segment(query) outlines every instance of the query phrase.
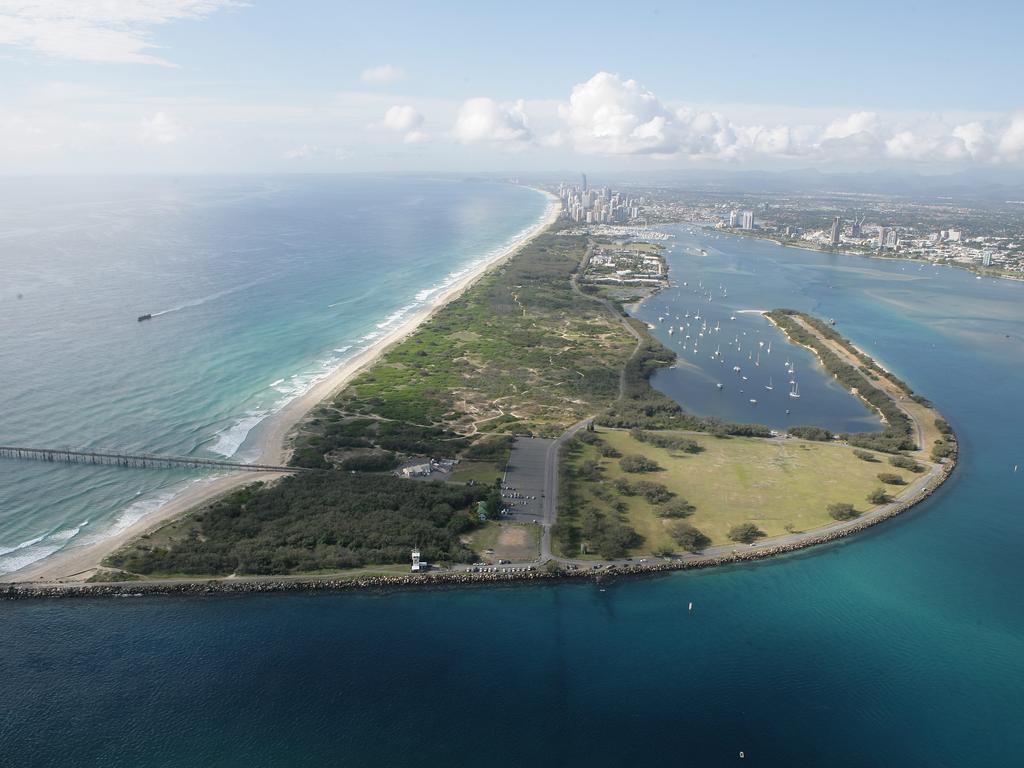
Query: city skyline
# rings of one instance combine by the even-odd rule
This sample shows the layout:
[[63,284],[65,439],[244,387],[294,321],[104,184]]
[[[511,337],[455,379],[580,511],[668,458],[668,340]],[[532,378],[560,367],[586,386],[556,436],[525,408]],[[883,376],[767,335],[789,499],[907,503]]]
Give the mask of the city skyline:
[[[588,168],[596,172],[698,168],[855,170],[894,168],[930,173],[1024,165],[1024,103],[1008,84],[1024,75],[1011,43],[1020,9],[983,5],[951,25],[952,6],[932,5],[927,13],[875,3],[859,5],[855,19],[865,33],[833,46],[828,29],[851,23],[848,11],[795,3],[782,13],[744,6],[666,8],[608,3],[551,11],[535,6],[427,10],[402,2],[361,9],[355,26],[352,6],[310,2],[295,10],[273,3],[220,0],[134,0],[111,5],[59,1],[0,3],[0,54],[3,68],[0,167],[4,172],[429,171],[486,171]],[[885,35],[876,34],[872,19],[885,18]]]

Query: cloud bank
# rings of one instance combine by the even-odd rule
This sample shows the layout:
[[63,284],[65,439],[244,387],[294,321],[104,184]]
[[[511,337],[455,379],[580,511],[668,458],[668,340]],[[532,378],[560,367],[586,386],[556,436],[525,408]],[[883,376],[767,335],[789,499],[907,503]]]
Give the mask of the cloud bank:
[[149,39],[150,28],[175,21],[204,19],[218,9],[239,4],[234,0],[0,0],[0,44],[10,45],[56,58],[95,62],[150,64],[174,66],[170,61],[148,52],[156,47]]
[[802,124],[737,124],[719,112],[669,105],[637,82],[608,72],[599,72],[585,82],[574,86],[567,101],[558,106],[560,141],[582,154],[613,156],[630,155],[737,162],[765,159],[793,159],[824,164],[866,161],[894,161],[937,164],[954,163],[1006,164],[1024,161],[1024,111],[984,121],[956,122],[940,116],[924,116],[910,121],[888,120],[875,112],[861,111],[842,116],[824,125]]

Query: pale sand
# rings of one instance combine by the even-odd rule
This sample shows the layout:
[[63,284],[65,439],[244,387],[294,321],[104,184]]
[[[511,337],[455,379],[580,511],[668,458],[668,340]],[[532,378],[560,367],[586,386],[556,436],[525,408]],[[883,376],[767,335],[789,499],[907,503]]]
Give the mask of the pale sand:
[[[334,395],[359,373],[380,358],[385,351],[405,338],[439,309],[460,295],[490,268],[506,260],[531,240],[554,223],[561,209],[560,200],[547,192],[549,207],[540,221],[491,258],[481,263],[366,349],[343,363],[327,377],[259,425],[260,451],[253,463],[285,465],[291,452],[289,439],[296,426],[315,406]],[[237,472],[185,489],[168,502],[118,533],[94,543],[66,549],[0,578],[12,582],[83,581],[98,567],[102,559],[134,539],[241,485],[280,478],[284,474]]]

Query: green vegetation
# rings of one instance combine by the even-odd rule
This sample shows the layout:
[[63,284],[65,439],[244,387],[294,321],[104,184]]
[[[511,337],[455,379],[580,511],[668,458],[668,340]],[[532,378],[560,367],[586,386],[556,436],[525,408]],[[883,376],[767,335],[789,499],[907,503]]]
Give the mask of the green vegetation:
[[878,479],[882,482],[889,485],[906,485],[906,480],[898,474],[885,472],[887,473],[878,473]]
[[853,451],[854,455],[859,459],[869,462],[878,462],[879,460],[874,454],[868,451],[858,449]]
[[461,538],[479,524],[474,508],[492,492],[488,488],[406,481],[394,477],[341,473],[309,473],[286,478],[276,484],[262,489],[259,484],[238,490],[178,524],[174,539],[154,535],[153,540],[143,539],[111,556],[106,564],[141,574],[282,574],[337,570],[379,563],[405,563],[413,546],[420,548],[426,561],[470,561],[476,556]]
[[745,522],[736,525],[731,528],[728,535],[731,540],[738,543],[743,543],[750,544],[767,535],[754,524],[750,522]]
[[711,542],[711,539],[690,523],[684,522],[676,522],[671,528],[671,535],[674,541],[685,550],[689,552],[698,552],[708,546]]
[[691,516],[696,510],[696,506],[683,499],[676,499],[657,508],[656,512],[659,516],[669,518],[681,518]]
[[639,473],[660,471],[661,467],[658,463],[641,454],[630,454],[622,457],[619,461],[619,465],[623,471],[631,473]]
[[846,521],[859,516],[852,504],[846,503],[833,503],[828,505],[827,510],[829,515],[834,519],[838,521]]
[[[595,513],[636,534],[638,543],[629,550],[634,555],[679,551],[679,545],[672,535],[672,524],[686,520],[717,545],[728,544],[731,527],[749,521],[771,537],[797,530],[811,530],[833,522],[826,507],[836,501],[859,502],[878,485],[878,464],[859,461],[851,447],[836,443],[791,439],[782,441],[737,437],[723,440],[707,434],[665,432],[666,444],[679,440],[693,440],[702,449],[694,453],[675,451],[635,439],[632,431],[604,429],[567,442],[560,467],[559,514],[552,541],[556,553],[572,557],[603,550],[600,542],[589,539],[584,521]],[[643,455],[664,470],[645,476],[623,471],[618,461],[601,455],[608,445],[624,456]]]
[[831,441],[834,437],[832,432],[824,428],[813,426],[795,426],[786,430],[790,435],[801,439],[817,441]]
[[100,569],[86,580],[86,583],[104,583],[136,581],[142,578],[137,574],[116,570]]
[[857,357],[862,366],[877,377],[882,375],[910,396],[913,391],[896,377],[887,374],[869,357],[859,352],[855,347],[826,324],[808,315],[789,309],[779,309],[768,313],[768,317],[795,342],[814,349],[825,369],[849,390],[854,391],[884,418],[886,425],[882,432],[849,433],[843,436],[851,445],[889,453],[917,449],[913,436],[913,422],[888,394],[871,383],[863,372],[840,356],[793,317],[798,318],[824,337],[838,344]]
[[911,457],[902,455],[894,455],[889,458],[890,464],[898,468],[904,469],[916,473],[920,473],[924,471],[924,467]]
[[943,438],[935,441],[931,450],[930,456],[933,461],[939,461],[956,455],[956,447],[950,440]]
[[878,488],[871,491],[867,496],[867,501],[873,505],[879,505],[889,503],[892,499],[891,497],[884,488]]

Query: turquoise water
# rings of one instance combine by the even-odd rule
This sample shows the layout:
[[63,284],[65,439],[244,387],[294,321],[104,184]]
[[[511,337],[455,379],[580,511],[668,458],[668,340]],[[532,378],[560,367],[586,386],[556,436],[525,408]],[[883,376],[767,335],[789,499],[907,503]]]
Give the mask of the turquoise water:
[[[180,179],[10,179],[0,182],[0,444],[53,447],[106,448],[251,460],[260,422],[426,301],[453,276],[540,219],[546,203],[538,192],[509,185],[436,180],[361,177],[184,178]],[[13,571],[64,547],[73,547],[123,528],[197,478],[195,473],[4,462],[0,469],[0,573]],[[150,322],[136,322],[143,312],[155,315]]]
[[[1024,461],[1018,401],[1024,379],[1024,285],[975,279],[966,273],[783,249],[771,244],[733,238],[710,241],[709,257],[671,255],[675,280],[723,281],[736,308],[761,308],[770,301],[836,318],[840,329],[936,403],[958,430],[964,455],[951,482],[915,510],[842,543],[748,566],[674,574],[607,585],[573,584],[333,595],[91,600],[0,604],[0,698],[0,753],[14,765],[249,766],[520,765],[617,766],[636,762],[694,766],[741,765],[800,766],[982,766],[1018,764],[1024,749],[1024,601],[1020,600],[1023,474],[1012,470]],[[797,368],[811,410],[817,375],[809,360]],[[755,267],[761,279],[743,285],[728,275]]]

